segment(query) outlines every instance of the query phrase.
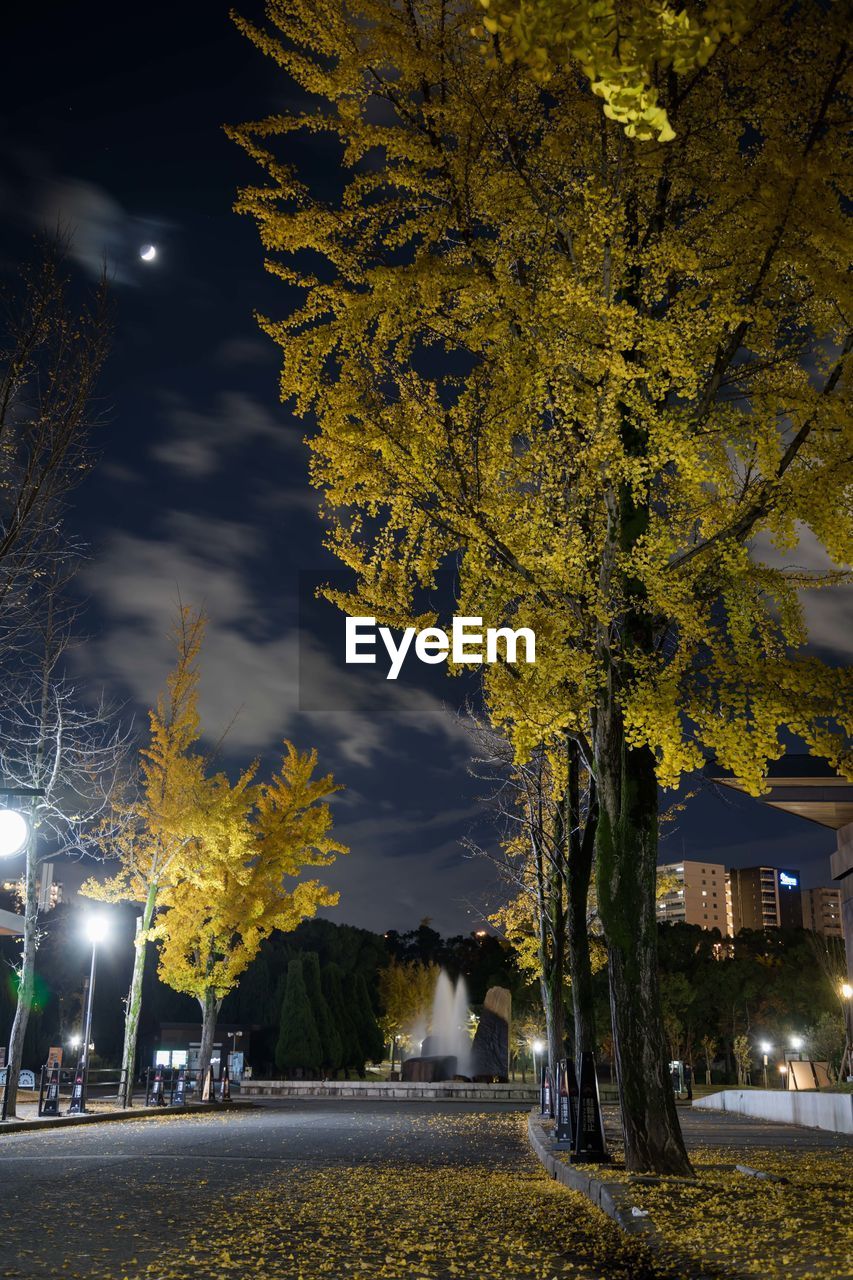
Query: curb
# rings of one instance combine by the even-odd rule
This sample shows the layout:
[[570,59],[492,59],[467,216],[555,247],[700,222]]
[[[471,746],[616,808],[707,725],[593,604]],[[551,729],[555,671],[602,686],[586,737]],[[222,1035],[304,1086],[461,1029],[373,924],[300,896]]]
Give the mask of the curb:
[[222,1103],[199,1103],[176,1106],[132,1108],[103,1113],[95,1112],[78,1115],[70,1115],[31,1120],[13,1120],[0,1123],[0,1134],[30,1132],[88,1125],[150,1119],[169,1115],[210,1114],[237,1109],[252,1105],[233,1101]]
[[624,1183],[603,1180],[555,1159],[549,1139],[544,1130],[538,1111],[534,1108],[528,1116],[528,1136],[533,1151],[549,1175],[570,1189],[580,1193],[615,1222],[624,1233],[640,1238],[649,1248],[658,1248],[663,1242],[650,1217],[637,1217],[632,1212],[634,1207]]

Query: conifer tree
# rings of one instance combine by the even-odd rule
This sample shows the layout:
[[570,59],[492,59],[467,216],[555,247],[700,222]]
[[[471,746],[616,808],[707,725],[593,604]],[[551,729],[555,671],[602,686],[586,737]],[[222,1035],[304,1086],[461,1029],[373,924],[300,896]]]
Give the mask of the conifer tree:
[[351,1007],[344,994],[343,972],[338,965],[333,963],[325,966],[321,973],[321,985],[333,1025],[337,1029],[341,1045],[341,1066],[348,1075],[349,1070],[358,1067],[361,1049],[352,1014]]
[[381,1061],[384,1050],[384,1038],[377,1022],[363,974],[356,972],[347,976],[344,986],[345,997],[352,1012],[352,1019],[354,1032],[353,1045],[357,1050],[357,1055],[352,1065],[356,1067],[360,1076],[364,1076],[366,1062],[375,1063]]
[[322,1054],[320,1038],[304,980],[302,955],[294,955],[289,963],[284,998],[281,1011],[279,1034],[275,1054],[276,1065],[286,1075],[298,1069],[315,1076],[319,1071]]
[[342,1062],[342,1044],[338,1029],[335,1025],[322,989],[318,956],[316,952],[303,953],[303,972],[307,995],[313,1011],[321,1045],[321,1065],[334,1074],[340,1067]]

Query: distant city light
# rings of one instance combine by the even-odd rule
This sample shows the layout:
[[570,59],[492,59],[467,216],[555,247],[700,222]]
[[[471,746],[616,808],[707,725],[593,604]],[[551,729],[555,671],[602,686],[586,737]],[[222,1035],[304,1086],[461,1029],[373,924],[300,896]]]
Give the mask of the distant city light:
[[30,825],[24,814],[16,809],[0,809],[0,857],[12,857],[22,852],[26,846],[30,833]]

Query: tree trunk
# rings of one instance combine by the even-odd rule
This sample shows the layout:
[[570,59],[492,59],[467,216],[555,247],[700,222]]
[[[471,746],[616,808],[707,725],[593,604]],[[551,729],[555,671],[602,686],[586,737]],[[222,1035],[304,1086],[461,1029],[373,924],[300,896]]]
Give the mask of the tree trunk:
[[222,1004],[222,998],[217,997],[213,989],[208,988],[199,1002],[202,1012],[202,1029],[198,1068],[198,1095],[201,1096],[205,1077],[211,1062],[217,1018]]
[[594,844],[598,813],[593,782],[585,822],[581,827],[580,794],[580,753],[576,742],[569,740],[569,759],[567,877],[567,921],[569,970],[573,1006],[575,1055],[585,1052],[595,1053],[597,1048],[593,985],[588,926],[589,890],[592,872]]
[[24,1043],[34,992],[38,908],[35,809],[33,804],[30,836],[27,844],[24,883],[24,929],[21,967],[16,1009],[10,1036],[7,1072],[8,1076],[7,1114],[10,1119],[16,1116],[18,1077],[21,1069]]
[[126,1006],[122,1067],[123,1091],[122,1106],[132,1105],[132,1097],[135,1075],[138,1032],[142,1001],[143,982],[147,945],[147,932],[150,927],[155,907],[157,888],[153,883],[149,888],[142,914],[137,918],[136,927],[134,965]]
[[691,1168],[682,1137],[668,1071],[667,1048],[659,991],[655,894],[657,851],[658,802],[654,758],[649,748],[631,749],[625,742],[623,725],[616,700],[605,696],[599,706],[596,737],[597,780],[600,808],[597,837],[599,908],[607,939],[615,1060],[625,1138],[626,1165],[629,1170],[689,1175]]
[[553,1071],[557,1062],[565,1056],[565,1017],[563,995],[563,978],[562,967],[558,973],[543,974],[540,985],[546,1026],[546,1036],[548,1047],[548,1061]]

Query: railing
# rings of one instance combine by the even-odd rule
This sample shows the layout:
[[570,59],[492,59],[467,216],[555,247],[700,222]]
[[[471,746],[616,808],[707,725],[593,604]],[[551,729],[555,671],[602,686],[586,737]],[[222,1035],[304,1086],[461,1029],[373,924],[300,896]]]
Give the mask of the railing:
[[39,1083],[38,1116],[61,1114],[60,1105],[63,1098],[68,1097],[68,1113],[85,1113],[88,1101],[96,1100],[107,1101],[113,1099],[120,1104],[125,1092],[125,1073],[115,1068],[89,1069],[42,1066]]

